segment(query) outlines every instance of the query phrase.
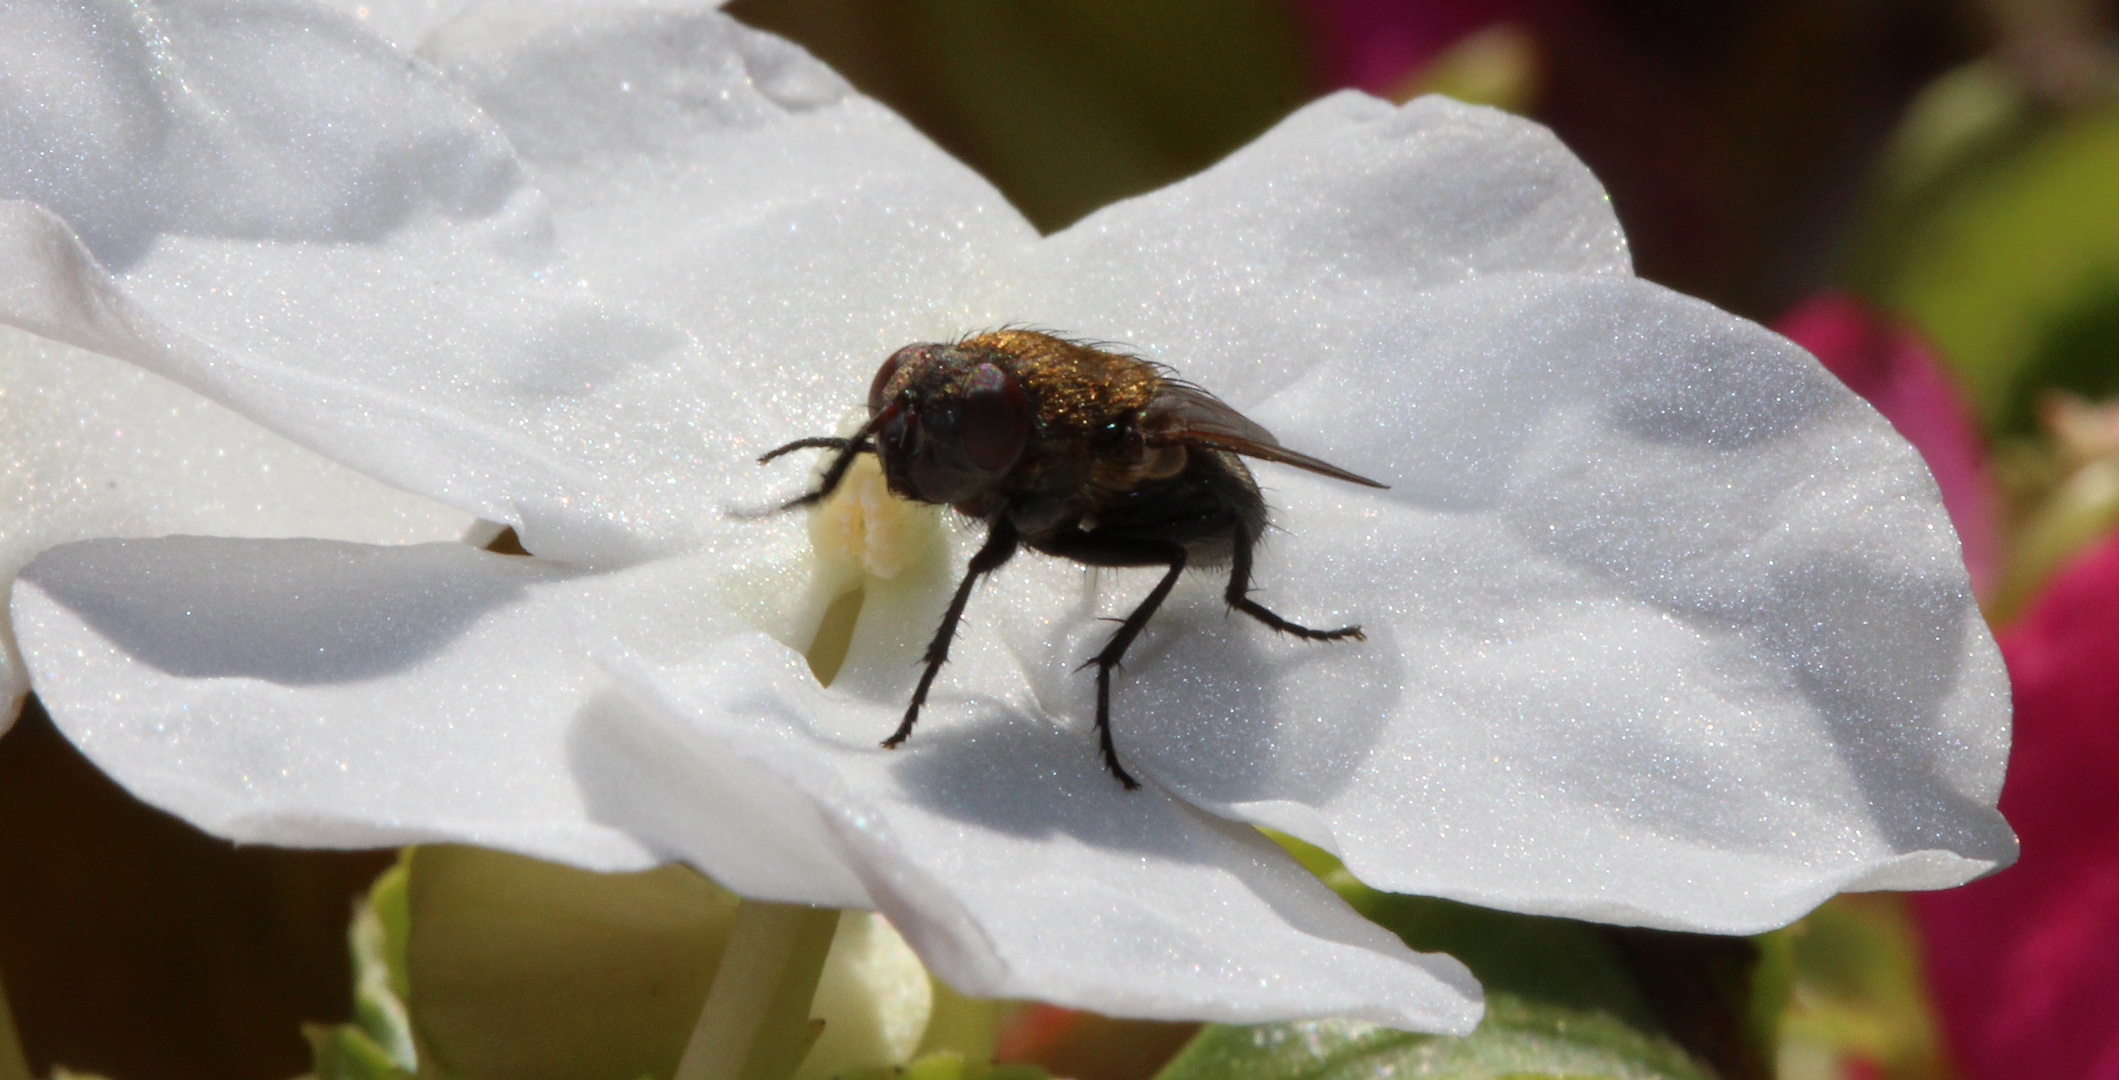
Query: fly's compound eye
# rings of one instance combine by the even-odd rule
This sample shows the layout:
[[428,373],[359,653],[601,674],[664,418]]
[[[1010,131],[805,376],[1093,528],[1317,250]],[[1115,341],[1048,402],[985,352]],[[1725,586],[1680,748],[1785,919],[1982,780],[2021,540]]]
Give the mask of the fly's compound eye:
[[1023,451],[1030,428],[1030,408],[1018,384],[1008,373],[991,363],[979,365],[968,380],[962,405],[959,433],[965,455],[974,467],[989,474],[1004,472],[1013,466]]
[[900,457],[909,450],[908,439],[914,425],[910,424],[903,405],[892,403],[879,411],[874,436],[886,461],[892,458]]
[[872,416],[881,412],[884,405],[884,395],[889,383],[904,362],[914,359],[923,353],[927,346],[923,344],[915,344],[900,348],[887,359],[878,370],[872,382],[868,397],[868,407]]

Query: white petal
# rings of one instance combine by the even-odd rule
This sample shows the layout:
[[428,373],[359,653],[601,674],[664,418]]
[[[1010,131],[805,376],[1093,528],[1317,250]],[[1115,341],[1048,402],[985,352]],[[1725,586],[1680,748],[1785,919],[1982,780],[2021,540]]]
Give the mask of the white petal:
[[860,406],[868,379],[884,358],[907,342],[955,336],[997,318],[985,301],[993,279],[1036,241],[1035,231],[989,184],[797,46],[734,21],[705,5],[676,2],[627,5],[489,3],[432,37],[423,51],[499,122],[552,204],[560,242],[597,292],[682,327],[697,341],[699,362],[629,399],[627,407],[697,431],[688,450],[748,481],[760,451],[801,435],[829,433],[848,409]]
[[403,52],[414,52],[429,33],[456,17],[473,4],[476,0],[319,0],[323,4],[357,20],[373,32],[387,39]]
[[[1375,493],[1268,464],[1258,470],[1284,532],[1269,537],[1254,580],[1260,602],[1308,626],[1364,625],[1367,642],[1287,642],[1219,605],[1217,579],[1188,583],[1136,648],[1116,695],[1115,724],[1125,757],[1204,808],[1287,830],[1336,851],[1371,885],[1519,910],[1717,932],[1748,932],[1786,922],[1838,889],[1953,885],[2013,859],[2014,841],[1993,806],[2007,749],[2007,678],[1972,600],[1938,495],[1912,450],[1879,418],[1789,342],[1701,303],[1631,279],[1523,275],[1486,278],[1378,317],[1361,348],[1333,358],[1254,412],[1288,442],[1394,484]],[[1087,710],[1085,679],[1060,672],[1090,653],[1109,628],[1074,615],[1048,630],[1018,626],[1018,653],[1052,656],[1039,691],[1069,712]],[[1115,575],[1103,612],[1124,611],[1147,585]],[[1016,603],[1038,603],[1026,577]]]
[[[229,838],[327,847],[458,839],[613,870],[676,854],[747,896],[881,908],[939,973],[970,993],[1030,995],[1124,1014],[1240,1020],[1341,1014],[1422,1030],[1467,1030],[1478,1015],[1476,984],[1455,960],[1415,954],[1362,918],[1254,831],[1209,817],[1155,791],[1120,792],[1077,736],[992,701],[923,729],[917,748],[895,755],[873,745],[899,706],[820,689],[795,653],[716,614],[706,560],[658,563],[602,579],[455,545],[379,548],[321,541],[86,541],[44,554],[16,584],[14,612],[38,687],[63,730],[99,765],[145,799]],[[570,621],[597,641],[627,696],[620,700],[574,650]]]
[[831,429],[889,348],[987,319],[984,251],[1023,249],[1032,234],[990,188],[792,46],[703,10],[593,5],[552,26],[570,8],[496,6],[429,35],[432,49],[492,101],[560,198],[557,222],[504,135],[455,88],[346,19],[316,7],[267,2],[151,8],[139,20],[91,4],[11,7],[0,38],[32,44],[11,62],[6,137],[26,150],[0,166],[0,217],[0,320],[143,364],[368,474],[518,528],[539,555],[610,564],[705,545],[727,505],[762,503],[786,478],[755,468],[762,444]]
[[[347,20],[312,5],[260,3],[229,9],[206,5],[145,9],[137,19],[89,5],[14,5],[1,36],[32,42],[4,114],[9,139],[25,151],[0,164],[0,195],[33,198],[63,214],[63,223],[34,202],[0,203],[0,321],[142,364],[340,461],[491,519],[518,523],[547,550],[585,558],[636,555],[643,492],[610,482],[608,405],[588,399],[622,372],[686,345],[681,331],[609,313],[566,269],[537,196],[501,135],[444,82]],[[91,120],[99,139],[82,144],[79,126]]]
[[[286,441],[205,399],[129,364],[0,327],[0,429],[8,432],[7,464],[0,481],[0,580],[8,580],[40,550],[68,541],[99,536],[151,536],[179,532],[247,536],[309,536],[382,543],[439,540],[461,536],[474,524],[471,516],[385,486]],[[6,657],[0,663],[0,730],[15,714],[10,704],[28,689],[4,615],[0,615]]]
[[[1126,793],[1105,773],[1080,736],[991,699],[977,700],[968,719],[960,699],[897,753],[878,749],[873,735],[895,725],[899,702],[869,702],[819,688],[796,654],[755,633],[716,644],[680,663],[654,663],[619,641],[604,656],[642,708],[597,732],[617,753],[635,755],[666,787],[713,791],[736,777],[751,793],[777,787],[785,813],[801,811],[805,837],[840,853],[878,906],[935,972],[961,991],[980,996],[1024,996],[1121,1015],[1242,1022],[1296,1016],[1353,1016],[1414,1030],[1467,1031],[1479,1016],[1477,984],[1447,956],[1412,954],[1390,934],[1367,922],[1255,831],[1206,816],[1154,790]],[[714,838],[694,825],[673,821],[634,825],[718,877]]]
[[659,861],[633,838],[596,821],[590,784],[576,778],[570,732],[604,682],[578,655],[555,598],[574,587],[572,574],[536,560],[487,554],[457,543],[388,548],[309,540],[256,541],[174,538],[162,540],[89,541],[49,551],[24,570],[14,589],[13,617],[38,691],[59,727],[100,767],[143,799],[230,840],[353,848],[454,839],[602,869],[640,868]]
[[1400,108],[1352,91],[1317,100],[1200,175],[1094,213],[1040,246],[1037,273],[1020,283],[1009,317],[1137,347],[1243,408],[1344,348],[1369,314],[1418,293],[1495,272],[1540,271],[1626,275],[1631,261],[1608,199],[1593,175],[1545,128],[1498,111],[1426,96]]

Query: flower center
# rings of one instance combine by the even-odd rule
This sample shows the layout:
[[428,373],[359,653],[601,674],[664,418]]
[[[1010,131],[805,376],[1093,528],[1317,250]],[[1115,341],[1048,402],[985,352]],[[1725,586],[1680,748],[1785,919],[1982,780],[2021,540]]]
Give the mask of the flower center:
[[829,604],[805,654],[814,675],[826,686],[834,680],[848,655],[870,588],[886,588],[910,567],[927,562],[945,545],[938,507],[906,501],[893,495],[873,454],[857,457],[832,496],[808,514],[808,532],[818,563],[818,579],[837,593]]
[[812,512],[807,525],[812,545],[821,561],[856,566],[863,575],[888,580],[896,577],[939,538],[939,525],[934,508],[900,499],[889,492],[883,473],[873,454],[857,456],[835,493]]

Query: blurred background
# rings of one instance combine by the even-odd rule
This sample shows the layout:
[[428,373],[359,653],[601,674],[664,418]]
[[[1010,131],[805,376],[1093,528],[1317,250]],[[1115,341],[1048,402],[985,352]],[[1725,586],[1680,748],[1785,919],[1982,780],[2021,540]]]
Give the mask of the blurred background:
[[[735,0],[733,15],[803,44],[993,181],[1043,230],[1202,169],[1315,96],[1349,87],[1399,100],[1434,91],[1524,114],[1550,126],[1605,182],[1644,277],[1787,332],[1881,410],[1923,451],[1942,489],[2015,683],[2019,726],[2003,808],[2024,838],[2023,862],[1999,876],[1943,895],[1846,897],[1755,946],[1764,971],[1748,992],[1772,1014],[1777,1063],[1726,1065],[1724,1073],[1802,1079],[2119,1077],[2119,637],[2119,139],[2114,50],[2119,3],[2075,0]],[[131,1080],[290,1077],[311,1067],[299,1024],[348,1016],[347,910],[394,855],[235,850],[137,804],[75,755],[34,705],[0,748],[0,962],[22,1046],[37,1076],[61,1065]],[[1027,1007],[1003,1033],[1001,1054],[1081,1077],[1148,1077],[1192,1030]]]

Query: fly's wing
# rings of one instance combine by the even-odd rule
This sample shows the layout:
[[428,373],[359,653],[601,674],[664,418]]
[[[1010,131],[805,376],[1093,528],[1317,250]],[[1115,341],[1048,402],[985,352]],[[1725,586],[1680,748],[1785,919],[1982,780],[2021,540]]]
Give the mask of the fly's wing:
[[1270,432],[1198,386],[1168,379],[1144,412],[1142,426],[1143,441],[1150,446],[1182,445],[1202,447],[1290,465],[1347,482],[1380,488],[1387,486],[1310,456],[1284,448]]

